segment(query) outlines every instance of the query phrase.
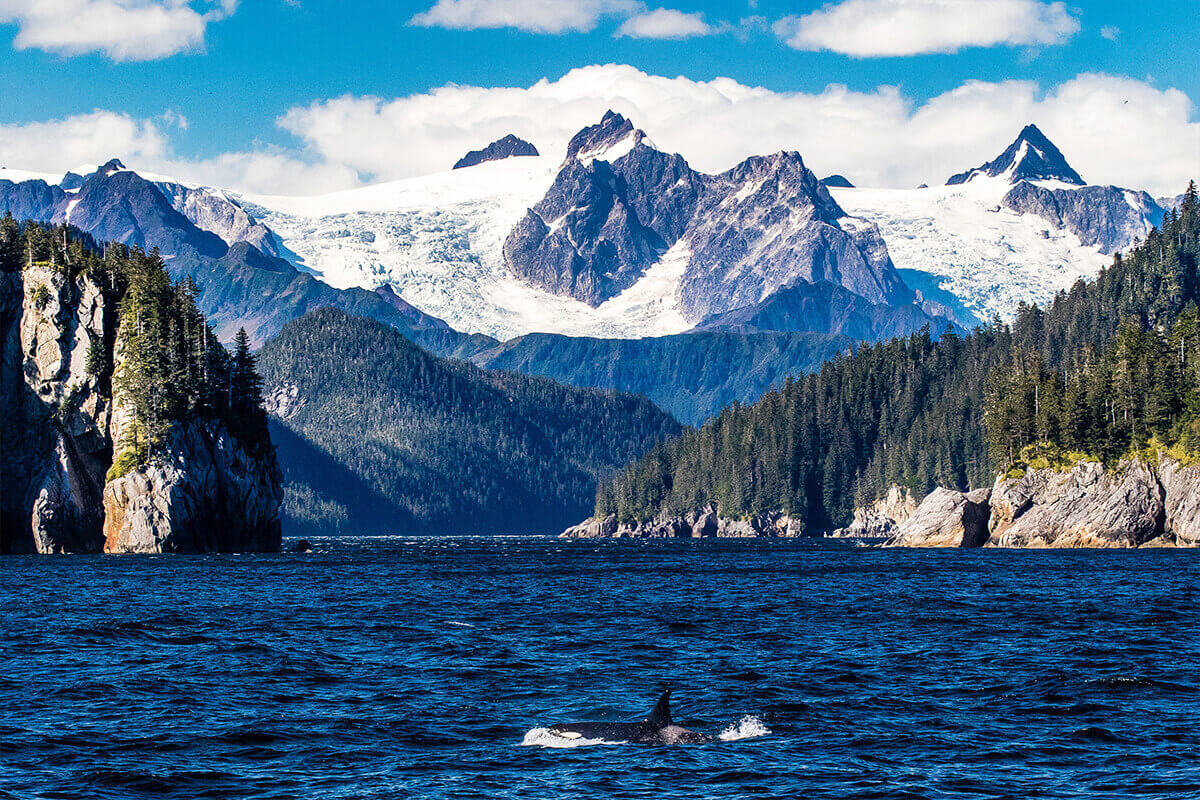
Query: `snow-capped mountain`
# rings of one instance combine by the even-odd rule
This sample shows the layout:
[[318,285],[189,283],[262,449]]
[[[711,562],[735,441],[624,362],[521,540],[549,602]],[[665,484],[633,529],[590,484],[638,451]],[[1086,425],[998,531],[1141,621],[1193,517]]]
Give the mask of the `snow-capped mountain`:
[[954,309],[962,325],[996,316],[1010,318],[1020,302],[1044,304],[1079,280],[1093,277],[1111,261],[1111,254],[1127,247],[1161,222],[1163,210],[1147,193],[1108,186],[1087,185],[1062,154],[1035,126],[1027,126],[1001,156],[979,168],[956,175],[946,186],[911,190],[831,189],[831,194],[849,213],[870,219],[879,226],[894,263],[910,286]]
[[1086,182],[1067,162],[1060,150],[1034,125],[1030,124],[1023,129],[1016,140],[997,158],[977,168],[952,176],[946,183],[951,186],[967,183],[979,177],[1002,178],[1013,184],[1023,180],[1038,181],[1057,181],[1062,183],[1083,186]]
[[[308,291],[366,289],[384,303],[449,324],[456,331],[506,338],[531,332],[626,338],[681,333],[728,311],[755,316],[751,308],[800,283],[832,282],[873,303],[905,308],[915,296],[935,315],[948,306],[964,326],[996,314],[1010,316],[1020,301],[1043,303],[1077,279],[1094,276],[1110,257],[1161,220],[1162,208],[1145,193],[1085,184],[1058,149],[1032,125],[999,157],[944,187],[909,191],[846,188],[817,181],[796,152],[755,157],[718,176],[695,172],[680,155],[663,153],[627,119],[611,113],[573,138],[563,159],[554,154],[487,161],[462,169],[316,197],[250,196],[126,169],[118,161],[58,177],[0,169],[0,208],[20,217],[79,224],[98,236],[140,244],[152,241],[170,258],[183,242],[202,257],[216,258],[239,241],[319,281]],[[793,313],[780,314],[778,297],[763,318],[807,324]],[[303,308],[309,301],[289,290],[287,300]],[[261,302],[253,315],[260,320],[270,311]],[[242,312],[228,305],[229,325]]]
[[504,258],[509,271],[536,286],[597,307],[627,291],[651,274],[666,288],[677,282],[670,295],[691,324],[705,317],[765,300],[773,293],[801,282],[829,281],[844,286],[874,302],[909,304],[914,297],[894,270],[881,237],[869,220],[848,217],[794,151],[752,158],[717,176],[694,172],[681,155],[660,152],[628,119],[609,111],[599,123],[578,133],[569,143],[565,160],[547,194],[533,206],[504,242]]

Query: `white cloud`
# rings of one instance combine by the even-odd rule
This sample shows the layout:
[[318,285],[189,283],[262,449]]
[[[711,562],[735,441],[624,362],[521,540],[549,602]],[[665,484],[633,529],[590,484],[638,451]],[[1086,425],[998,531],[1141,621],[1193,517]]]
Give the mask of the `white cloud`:
[[154,60],[183,52],[202,50],[208,23],[223,19],[234,12],[238,0],[54,0],[0,0],[0,23],[17,24],[18,32],[13,43],[16,49],[39,49],[67,56],[98,52],[117,62]]
[[1059,45],[1079,31],[1080,23],[1063,2],[1042,2],[1038,0],[843,0],[802,16],[788,16],[776,23],[774,32],[792,48],[813,51],[827,50],[856,57],[903,56],[930,53],[953,53],[967,47],[983,47],[1001,45]]
[[697,36],[704,36],[713,33],[714,29],[705,22],[702,15],[698,13],[685,13],[677,10],[660,8],[628,18],[618,28],[616,35],[634,38],[657,39],[682,39]]
[[568,138],[612,108],[628,116],[664,150],[681,153],[699,170],[718,172],[753,154],[796,149],[819,175],[842,173],[861,186],[900,187],[942,183],[951,175],[994,158],[1029,121],[1039,125],[1087,180],[1175,195],[1200,171],[1200,123],[1186,94],[1127,78],[1086,73],[1053,88],[1022,81],[993,83],[973,81],[925,102],[916,102],[894,86],[856,92],[835,84],[818,93],[778,92],[721,78],[708,82],[648,75],[628,65],[589,66],[524,88],[449,86],[397,99],[346,96],[291,109],[278,123],[302,141],[299,150],[259,146],[199,160],[178,155],[172,139],[180,125],[179,110],[147,120],[104,110],[55,121],[0,125],[0,165],[53,173],[118,156],[131,167],[255,193],[314,194],[373,181],[392,180],[446,170],[463,154],[511,132],[532,142],[550,158],[561,158]]
[[640,0],[437,0],[435,6],[411,18],[411,24],[424,27],[439,27],[462,30],[511,27],[530,32],[556,34],[567,32],[586,32],[595,28],[601,18],[609,16],[629,16],[643,9]]
[[1036,122],[1063,150],[1074,166],[1089,180],[1175,193],[1200,169],[1197,160],[1200,125],[1192,121],[1193,105],[1182,92],[1106,75],[1082,75],[1047,91],[1032,82],[971,82],[919,105],[892,86],[861,93],[833,84],[820,93],[777,92],[721,78],[706,82],[649,75],[626,65],[577,68],[556,81],[542,80],[527,88],[448,86],[394,100],[348,96],[292,109],[279,124],[302,139],[318,162],[342,165],[374,180],[395,179],[444,170],[464,153],[511,132],[534,143],[545,155],[558,156],[573,133],[597,120],[610,107],[630,117],[663,149],[682,153],[697,169],[722,171],[749,155],[786,149],[799,150],[813,169],[822,174],[840,172],[859,185],[902,187],[945,182],[946,177],[995,157],[1027,123]]
[[1115,42],[1117,41],[1120,35],[1120,28],[1113,26],[1103,26],[1100,32],[1102,37],[1110,41]]
[[251,191],[301,194],[350,187],[359,182],[354,170],[340,164],[313,164],[278,150],[270,149],[222,154],[208,159],[189,159],[176,156],[170,142],[171,128],[186,128],[186,120],[171,110],[153,120],[139,120],[124,114],[107,111],[95,111],[58,120],[0,125],[0,165],[48,173],[60,173],[89,164],[100,164],[115,156],[133,168],[208,184]]

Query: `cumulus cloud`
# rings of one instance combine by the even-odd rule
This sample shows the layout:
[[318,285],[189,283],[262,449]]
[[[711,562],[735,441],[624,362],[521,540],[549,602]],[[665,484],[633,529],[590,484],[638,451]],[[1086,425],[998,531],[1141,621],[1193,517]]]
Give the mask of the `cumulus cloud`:
[[786,17],[775,24],[774,31],[791,48],[810,51],[831,51],[856,57],[899,56],[933,53],[954,53],[964,48],[1003,45],[1060,45],[1080,30],[1080,23],[1063,2],[1042,2],[1038,0],[841,0],[806,15]]
[[435,6],[411,18],[411,24],[424,27],[439,27],[462,30],[511,27],[529,32],[556,34],[567,32],[587,32],[595,28],[601,18],[608,16],[627,16],[638,13],[643,7],[639,0],[437,0]]
[[298,148],[258,147],[199,160],[179,156],[171,143],[181,116],[176,111],[147,120],[104,110],[55,121],[0,126],[0,165],[54,173],[117,156],[133,167],[220,186],[259,193],[314,194],[376,181],[398,179],[447,170],[462,154],[510,133],[529,140],[551,159],[561,158],[569,137],[611,108],[629,117],[664,150],[682,153],[694,167],[711,173],[727,169],[749,155],[796,149],[818,174],[842,173],[861,186],[910,188],[921,183],[938,184],[999,154],[1030,121],[1039,125],[1087,180],[1175,195],[1200,171],[1200,125],[1187,95],[1128,78],[1088,73],[1049,88],[1028,81],[970,82],[920,103],[893,86],[857,92],[835,84],[818,93],[778,92],[724,78],[704,81],[648,75],[628,65],[589,66],[525,87],[447,86],[397,99],[345,96],[294,108],[279,119],[279,126],[299,138]]
[[137,119],[125,114],[102,110],[57,120],[0,125],[0,165],[27,170],[57,174],[118,158],[132,168],[212,185],[265,193],[305,194],[355,186],[360,178],[351,168],[341,164],[313,163],[278,149],[225,153],[209,159],[191,159],[175,155],[171,143],[172,128],[186,128],[186,119],[171,110],[154,119]]
[[1120,29],[1115,26],[1103,26],[1100,32],[1102,37],[1110,41],[1115,42],[1117,41],[1120,35]]
[[617,30],[616,35],[634,38],[657,39],[682,39],[691,37],[708,35],[714,32],[713,28],[707,24],[700,13],[686,13],[672,9],[656,9],[626,19]]
[[1194,107],[1184,93],[1125,78],[1086,73],[1053,88],[1022,81],[993,83],[973,81],[919,104],[893,86],[862,92],[833,84],[820,93],[778,92],[721,78],[708,82],[649,75],[629,66],[607,65],[575,69],[556,81],[542,80],[526,88],[443,87],[398,99],[346,96],[292,109],[279,123],[302,140],[318,162],[343,165],[371,179],[395,179],[444,170],[464,153],[511,132],[533,142],[544,154],[561,155],[570,136],[612,108],[628,116],[663,149],[684,154],[695,167],[707,171],[725,170],[750,154],[798,149],[816,172],[844,174],[859,185],[901,187],[944,182],[947,176],[995,157],[1029,121],[1039,124],[1088,180],[1175,193],[1199,168],[1197,161],[1200,125],[1192,121]]
[[227,17],[236,10],[237,0],[0,0],[0,23],[14,23],[19,29],[13,43],[17,49],[38,49],[69,56],[98,52],[117,62],[154,60],[183,52],[203,49],[207,24]]

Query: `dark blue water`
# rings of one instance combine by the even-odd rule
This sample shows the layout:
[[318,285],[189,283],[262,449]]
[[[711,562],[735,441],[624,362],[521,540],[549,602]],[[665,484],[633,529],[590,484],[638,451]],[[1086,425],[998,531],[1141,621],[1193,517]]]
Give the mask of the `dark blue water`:
[[[0,796],[19,798],[546,798],[843,797],[866,798],[1184,797],[1200,795],[1200,569],[1192,552],[918,552],[762,542],[563,543],[538,539],[374,540],[320,540],[315,554],[260,557],[5,557],[0,564],[3,635],[0,683]],[[639,717],[668,683],[674,689],[677,721],[716,734],[738,723],[757,736],[693,747],[611,745],[558,749],[521,745],[530,730],[557,720]]]

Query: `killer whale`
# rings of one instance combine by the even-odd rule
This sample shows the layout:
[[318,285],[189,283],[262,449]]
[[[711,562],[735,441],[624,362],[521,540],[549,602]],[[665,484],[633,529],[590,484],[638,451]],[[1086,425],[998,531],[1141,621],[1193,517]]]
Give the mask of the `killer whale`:
[[551,734],[567,739],[582,739],[643,744],[696,744],[713,741],[712,737],[673,724],[670,706],[671,689],[661,695],[653,709],[647,717],[639,722],[579,722],[553,725],[548,730]]

